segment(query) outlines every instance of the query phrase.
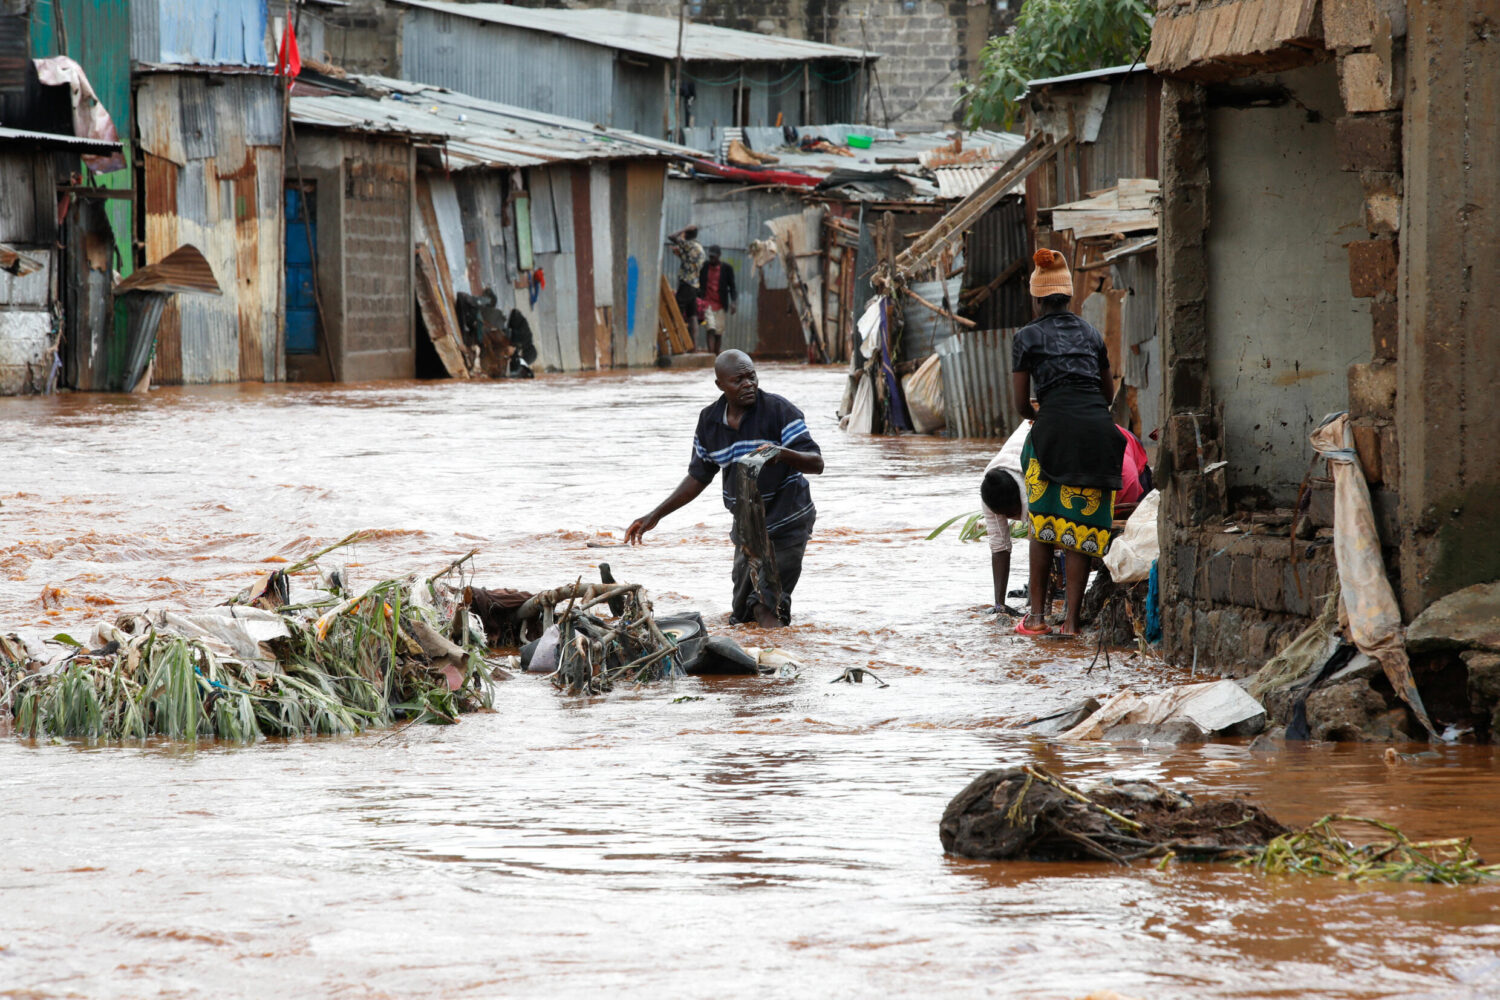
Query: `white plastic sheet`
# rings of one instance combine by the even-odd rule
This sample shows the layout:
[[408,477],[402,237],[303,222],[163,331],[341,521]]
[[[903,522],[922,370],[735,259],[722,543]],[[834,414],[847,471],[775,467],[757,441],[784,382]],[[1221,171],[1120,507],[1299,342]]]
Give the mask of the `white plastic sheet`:
[[1145,580],[1149,577],[1151,564],[1158,558],[1160,548],[1157,522],[1159,509],[1160,493],[1154,489],[1139,502],[1138,507],[1127,520],[1125,528],[1112,542],[1102,561],[1115,583],[1131,583]]
[[1077,726],[1061,735],[1059,739],[1076,741],[1100,739],[1109,728],[1123,724],[1160,725],[1179,720],[1190,721],[1206,734],[1219,732],[1266,714],[1263,706],[1231,679],[1177,686],[1152,695],[1140,696],[1128,691],[1119,692]]
[[1341,591],[1341,599],[1351,638],[1359,650],[1377,659],[1396,693],[1404,699],[1430,734],[1436,734],[1414,682],[1408,660],[1399,608],[1386,574],[1368,487],[1352,441],[1347,412],[1328,415],[1310,436],[1311,444],[1332,466],[1335,494],[1334,550]]
[[871,434],[873,430],[875,404],[872,380],[867,372],[861,372],[850,412],[842,421],[842,429],[848,434]]

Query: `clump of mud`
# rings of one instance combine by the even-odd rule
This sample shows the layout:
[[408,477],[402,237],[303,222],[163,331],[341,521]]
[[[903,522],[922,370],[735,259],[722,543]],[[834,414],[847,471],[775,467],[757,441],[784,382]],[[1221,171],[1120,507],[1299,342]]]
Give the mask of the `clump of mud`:
[[1147,781],[1116,782],[1083,789],[1068,784],[1041,768],[1029,766],[986,771],[951,800],[940,823],[940,838],[945,852],[974,859],[1053,861],[1100,859],[1122,864],[1144,858],[1172,855],[1189,860],[1240,860],[1290,830],[1253,804],[1239,799],[1196,802],[1182,794]]

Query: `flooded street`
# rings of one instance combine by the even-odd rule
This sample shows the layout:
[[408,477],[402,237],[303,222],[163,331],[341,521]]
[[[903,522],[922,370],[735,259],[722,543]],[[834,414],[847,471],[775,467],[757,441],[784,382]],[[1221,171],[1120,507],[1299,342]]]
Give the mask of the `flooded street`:
[[[839,370],[767,365],[761,383],[802,407],[829,469],[811,482],[819,518],[793,605],[796,626],[772,639],[805,664],[798,680],[700,678],[596,699],[563,699],[544,680],[522,676],[497,687],[495,714],[465,716],[460,725],[246,746],[101,746],[0,737],[0,997],[50,997],[969,996],[1065,999],[1108,987],[1143,999],[1500,997],[1500,887],[1389,886],[1267,877],[1226,867],[991,864],[944,857],[936,830],[945,803],[982,769],[1036,759],[1070,777],[1120,773],[1178,783],[1188,793],[1246,794],[1291,826],[1339,811],[1392,821],[1417,838],[1472,834],[1486,860],[1500,861],[1500,773],[1492,747],[1453,747],[1390,767],[1378,747],[1315,745],[1266,754],[1233,744],[1172,748],[1048,745],[1005,727],[1085,696],[1181,682],[1186,673],[1122,656],[1086,675],[1091,648],[1017,638],[980,611],[991,591],[986,547],[922,536],[947,517],[977,507],[980,473],[999,442],[844,438],[833,420],[845,378]],[[696,411],[715,397],[708,373],[679,371],[466,384],[401,383],[331,388],[244,385],[155,391],[148,397],[0,398],[0,627],[65,631],[126,610],[218,604],[259,574],[362,528],[380,535],[326,561],[346,565],[355,588],[410,570],[431,571],[477,547],[476,583],[532,590],[595,577],[599,561],[650,590],[659,613],[698,609],[713,628],[728,628],[730,524],[713,488],[630,550],[613,544],[684,476]],[[873,667],[891,686],[829,684],[852,665]],[[733,627],[742,644],[764,645],[765,632]]]

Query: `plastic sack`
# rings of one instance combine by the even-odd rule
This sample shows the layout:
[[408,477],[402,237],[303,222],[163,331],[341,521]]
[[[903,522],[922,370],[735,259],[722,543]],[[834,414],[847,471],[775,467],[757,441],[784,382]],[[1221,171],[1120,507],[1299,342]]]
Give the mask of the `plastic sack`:
[[914,372],[906,376],[902,382],[908,410],[915,432],[923,434],[933,434],[945,427],[945,417],[940,357],[934,353]]
[[1122,584],[1146,580],[1150,575],[1152,563],[1158,559],[1160,549],[1157,523],[1160,493],[1154,489],[1142,499],[1127,521],[1123,532],[1115,537],[1103,558],[1104,564],[1114,582]]
[[875,404],[872,381],[866,373],[861,373],[850,412],[843,420],[841,425],[843,430],[851,434],[869,434],[873,431]]

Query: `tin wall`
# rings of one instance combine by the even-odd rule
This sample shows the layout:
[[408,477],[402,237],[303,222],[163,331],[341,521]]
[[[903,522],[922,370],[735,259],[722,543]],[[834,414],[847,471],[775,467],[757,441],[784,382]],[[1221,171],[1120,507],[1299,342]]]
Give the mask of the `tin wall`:
[[1162,424],[1163,391],[1160,341],[1157,336],[1157,256],[1151,251],[1120,259],[1112,267],[1113,286],[1127,292],[1122,308],[1122,372],[1125,385],[1137,389],[1137,404],[1143,436],[1148,436]]
[[[741,185],[669,178],[666,185],[665,232],[676,232],[691,222],[700,226],[700,241],[706,246],[720,244],[724,260],[734,266],[739,296],[737,313],[727,317],[723,346],[753,353],[782,339],[787,324],[797,325],[797,319],[785,313],[790,304],[786,273],[780,261],[775,259],[762,269],[754,269],[748,255],[749,242],[770,237],[764,221],[800,212],[804,206],[800,198],[779,190],[743,190]],[[664,242],[660,267],[674,288],[678,259]],[[762,299],[768,308],[762,316]]]
[[1010,350],[1012,330],[965,330],[940,342],[935,349],[940,358],[946,423],[945,436],[956,437],[1001,438],[1012,432],[1018,421],[1011,396],[1010,379]]
[[[626,126],[616,121],[614,93],[615,56],[613,50],[549,34],[490,24],[422,8],[407,8],[402,30],[401,77],[440,86],[489,100],[603,124]],[[637,118],[641,108],[627,108],[620,118]],[[661,134],[660,120],[644,134]]]
[[[1025,199],[1018,195],[1007,197],[977,220],[966,241],[966,268],[963,286],[967,289],[984,288],[1019,259],[1026,258],[1030,252]],[[1030,321],[1031,305],[1027,280],[1030,269],[1024,266],[990,295],[972,316],[982,330],[1018,327]]]
[[154,382],[160,384],[279,380],[284,377],[284,353],[281,342],[284,245],[282,199],[281,106],[275,77],[246,74],[184,73],[143,73],[137,87],[138,126],[144,161],[145,262],[153,264],[186,242],[203,251],[225,295],[175,295],[165,308],[158,336]]
[[27,149],[8,149],[0,153],[0,240],[45,265],[39,270],[23,276],[0,270],[0,396],[39,392],[44,389],[51,366],[55,335],[51,310],[57,266],[55,211],[46,210],[56,200],[48,196],[37,202],[36,192],[48,193],[51,185],[50,156]]
[[267,25],[267,0],[130,0],[130,55],[135,62],[155,64],[265,66],[270,62],[266,47]]

